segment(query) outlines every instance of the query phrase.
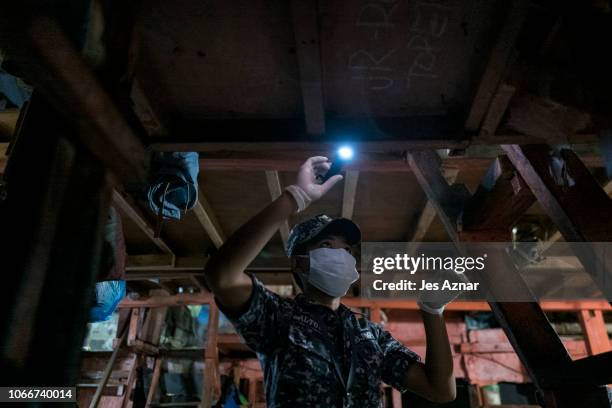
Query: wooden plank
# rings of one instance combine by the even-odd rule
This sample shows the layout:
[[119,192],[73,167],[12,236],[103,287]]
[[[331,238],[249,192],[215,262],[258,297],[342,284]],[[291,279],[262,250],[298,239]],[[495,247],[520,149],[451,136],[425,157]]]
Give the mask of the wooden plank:
[[128,334],[128,329],[126,326],[123,330],[118,342],[117,343],[105,368],[101,379],[89,406],[91,408],[95,408],[97,407],[105,387],[109,379],[120,349]]
[[214,400],[220,390],[218,361],[219,359],[217,346],[218,342],[219,309],[214,301],[209,304],[209,316],[207,332],[207,341],[204,358],[205,366],[203,384],[203,392],[201,400],[203,408],[207,408],[211,407]]
[[[265,171],[266,179],[271,197],[272,201],[276,200],[282,193],[282,188],[278,171]],[[289,234],[289,228],[288,221],[284,221],[280,226],[279,231],[283,244],[283,248],[286,248]],[[300,167],[298,165],[294,170]]]
[[607,352],[611,350],[610,343],[602,311],[600,310],[581,310],[579,313],[579,319],[585,339],[587,347],[587,351],[592,355]]
[[141,270],[144,271],[153,269],[157,270],[174,269],[176,258],[171,254],[148,254],[144,255],[128,255],[126,270],[128,271],[137,271]]
[[457,232],[457,219],[465,202],[469,198],[469,193],[464,185],[456,185],[450,186],[442,173],[441,166],[441,159],[435,151],[425,151],[409,152],[407,156],[408,162],[418,181],[428,197],[450,236],[453,242],[458,242],[459,238]]
[[163,253],[174,255],[173,252],[161,237],[155,237],[155,230],[146,219],[142,213],[136,207],[136,206],[130,203],[127,198],[117,191],[114,191],[112,196],[113,204],[122,210],[136,225]]
[[145,408],[150,408],[158,386],[160,378],[161,372],[162,357],[157,357],[155,360],[154,368],[149,389],[146,401]]
[[308,134],[321,135],[325,133],[325,115],[323,93],[322,72],[318,20],[318,14],[317,3],[309,0],[291,0],[292,17],[300,79],[306,126]]
[[127,340],[127,345],[132,346],[135,342],[138,337],[139,326],[140,314],[140,308],[131,308],[131,314],[129,322]]
[[516,87],[506,84],[501,84],[498,88],[492,100],[480,129],[479,137],[487,137],[493,135],[495,135],[499,125],[507,109],[511,99],[516,91]]
[[[436,216],[436,211],[433,203],[431,200],[427,199],[426,203],[419,217],[416,228],[409,242],[421,242],[424,238],[431,224]],[[449,185],[454,184],[460,170],[445,168],[447,169],[442,169],[443,175]]]
[[201,191],[199,191],[198,200],[193,210],[200,223],[212,241],[214,245],[218,248],[222,245],[225,240],[225,236],[223,233],[219,223],[210,205]]
[[509,9],[506,14],[506,20],[501,27],[494,47],[493,48],[483,75],[481,79],[465,125],[466,130],[475,132],[479,129],[494,96],[498,88],[506,73],[512,54],[516,40],[521,29],[527,13],[528,6],[528,2],[523,0],[515,0],[511,1]]
[[149,308],[164,307],[186,305],[196,305],[207,304],[212,301],[212,296],[206,292],[198,292],[200,293],[188,294],[182,294],[160,297],[152,297],[141,299],[133,299],[125,298],[119,303],[118,308]]
[[356,194],[359,176],[359,171],[347,170],[344,179],[344,185],[342,206],[342,210],[341,215],[343,218],[352,219],[354,211],[355,201]]
[[[565,106],[550,100],[532,95],[523,95],[512,100],[509,107],[508,121],[503,125],[511,130],[526,135],[543,139],[540,143],[558,144],[569,143],[570,136],[583,131],[594,129],[593,119],[590,114],[571,107]],[[536,140],[531,143],[538,143]]]

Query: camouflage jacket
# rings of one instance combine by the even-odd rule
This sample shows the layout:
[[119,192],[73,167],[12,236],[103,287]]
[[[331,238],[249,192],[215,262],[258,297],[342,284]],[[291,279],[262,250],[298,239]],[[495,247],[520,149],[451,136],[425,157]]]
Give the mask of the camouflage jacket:
[[265,288],[257,279],[253,277],[254,289],[247,311],[231,320],[246,343],[257,355],[264,373],[267,407],[382,407],[382,381],[404,392],[403,378],[409,366],[419,360],[419,356],[404,346],[379,326],[362,317],[358,317],[348,308],[343,305],[335,312],[324,306],[311,303],[300,294],[294,299],[283,298]]

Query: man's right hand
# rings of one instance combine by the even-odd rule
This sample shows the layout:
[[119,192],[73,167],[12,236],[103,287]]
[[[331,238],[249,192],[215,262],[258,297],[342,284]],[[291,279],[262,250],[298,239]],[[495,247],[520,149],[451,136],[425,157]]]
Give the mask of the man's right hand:
[[302,164],[298,172],[296,184],[287,187],[287,191],[293,196],[298,206],[298,211],[302,211],[306,208],[313,202],[319,199],[333,187],[337,183],[343,179],[343,175],[334,175],[322,184],[318,182],[317,176],[323,176],[329,171],[331,164],[327,158],[322,156],[311,157]]

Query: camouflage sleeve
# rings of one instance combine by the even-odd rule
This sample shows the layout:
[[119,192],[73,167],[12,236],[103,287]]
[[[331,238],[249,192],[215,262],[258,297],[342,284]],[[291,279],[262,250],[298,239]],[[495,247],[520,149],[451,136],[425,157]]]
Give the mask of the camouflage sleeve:
[[274,352],[279,346],[279,341],[284,337],[279,335],[285,321],[281,316],[283,309],[284,299],[267,289],[256,277],[252,276],[253,282],[253,291],[246,311],[240,315],[236,316],[226,315],[233,324],[237,332],[244,340],[247,346],[257,353],[270,354]]
[[406,347],[392,336],[390,333],[377,326],[379,333],[378,338],[378,342],[383,352],[382,375],[382,379],[385,383],[402,392],[407,391],[404,381],[407,370],[410,365],[421,360],[417,354]]

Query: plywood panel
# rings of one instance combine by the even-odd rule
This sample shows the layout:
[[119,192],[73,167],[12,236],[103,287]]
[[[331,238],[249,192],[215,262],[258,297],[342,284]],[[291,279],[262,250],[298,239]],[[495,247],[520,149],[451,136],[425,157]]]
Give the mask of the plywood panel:
[[292,27],[290,17],[289,2],[270,2],[262,0],[237,0],[233,1],[215,0],[189,0],[171,1],[151,0],[143,2],[140,19],[143,43],[139,71],[145,92],[152,90],[164,99],[154,102],[163,110],[173,113],[180,111],[180,117],[186,119],[212,115],[229,117],[244,116],[291,117],[302,114],[302,103]]
[[499,16],[492,19],[499,1],[467,1],[453,0],[424,2],[408,0],[388,1],[356,1],[321,2],[321,35],[327,108],[330,113],[351,116],[397,116],[431,114],[443,114],[469,102],[474,73],[479,67],[478,60],[486,55],[484,44],[491,41],[487,34]]

